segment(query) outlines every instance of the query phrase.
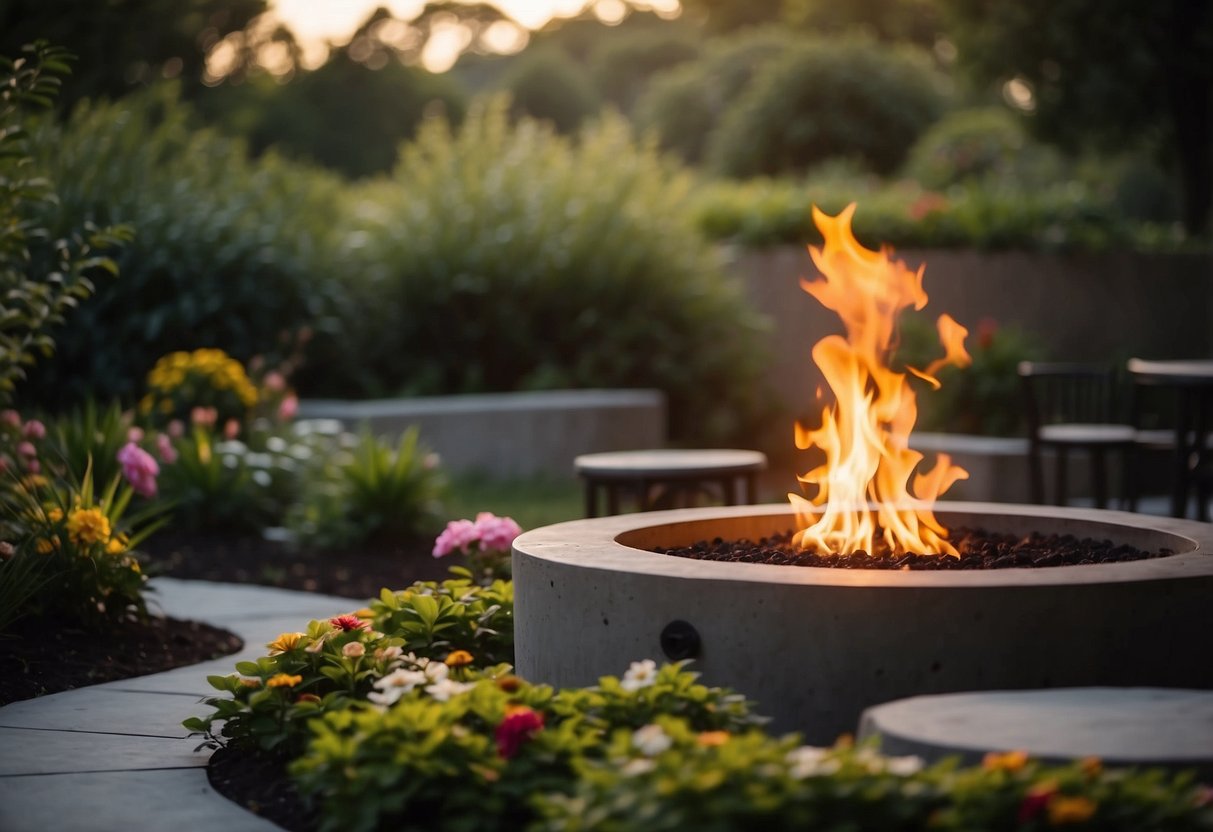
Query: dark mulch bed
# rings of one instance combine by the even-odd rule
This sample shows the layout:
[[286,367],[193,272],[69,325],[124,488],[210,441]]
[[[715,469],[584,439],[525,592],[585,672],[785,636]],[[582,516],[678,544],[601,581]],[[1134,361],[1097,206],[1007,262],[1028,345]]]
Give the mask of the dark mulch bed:
[[208,779],[214,789],[230,800],[292,832],[313,832],[318,826],[318,813],[306,804],[296,790],[286,771],[286,761],[282,756],[268,753],[244,753],[226,748],[215,750],[208,764]]
[[188,579],[257,584],[359,599],[377,597],[382,588],[401,589],[416,580],[440,580],[447,577],[451,562],[432,558],[433,537],[421,537],[392,546],[367,545],[363,547],[327,552],[296,552],[282,542],[253,536],[189,535],[161,532],[148,539],[141,548],[145,570],[149,574]]
[[658,548],[659,553],[691,559],[846,569],[919,570],[980,570],[1010,568],[1033,568],[1110,563],[1160,557],[1174,553],[1169,550],[1147,552],[1107,540],[1081,539],[1071,535],[1044,534],[1010,535],[963,527],[951,530],[949,538],[962,557],[910,553],[891,556],[884,552],[824,556],[799,550],[792,546],[793,533],[789,531],[757,540],[723,540],[701,541],[686,547]]
[[0,638],[0,705],[103,682],[133,677],[193,664],[233,653],[243,646],[242,640],[230,632],[197,622],[158,618],[127,624],[102,634],[56,620],[28,617],[15,622],[9,633]]

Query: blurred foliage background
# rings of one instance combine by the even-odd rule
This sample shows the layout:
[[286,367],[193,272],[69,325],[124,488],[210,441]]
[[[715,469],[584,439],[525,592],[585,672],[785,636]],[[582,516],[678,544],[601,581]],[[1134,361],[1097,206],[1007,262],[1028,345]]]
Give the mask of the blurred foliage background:
[[[669,394],[676,439],[725,442],[763,417],[751,388],[761,363],[762,327],[719,262],[719,243],[758,246],[815,241],[809,205],[833,211],[859,199],[858,236],[899,246],[1088,250],[1209,248],[1213,173],[1213,6],[1204,0],[1143,4],[1126,0],[861,0],[683,0],[675,15],[640,1],[594,0],[578,15],[526,31],[490,2],[429,2],[408,20],[374,9],[352,35],[315,56],[264,0],[0,0],[0,54],[16,56],[22,44],[44,37],[78,55],[56,112],[37,125],[38,171],[55,183],[59,201],[41,206],[39,221],[56,234],[87,226],[130,225],[136,236],[113,255],[121,270],[55,334],[58,351],[19,392],[23,403],[58,410],[91,398],[130,400],[157,357],[173,350],[218,345],[240,360],[274,360],[306,344],[297,383],[302,394],[359,396],[622,385],[658,386]],[[456,33],[442,67],[431,56]]]

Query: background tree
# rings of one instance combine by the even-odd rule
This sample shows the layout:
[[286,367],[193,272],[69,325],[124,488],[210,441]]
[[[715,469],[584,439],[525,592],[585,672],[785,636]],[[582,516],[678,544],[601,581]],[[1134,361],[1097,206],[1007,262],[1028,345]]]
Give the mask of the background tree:
[[22,44],[44,39],[68,49],[80,59],[71,84],[60,101],[68,105],[81,98],[104,96],[117,97],[162,77],[179,77],[191,85],[198,85],[202,79],[207,53],[227,35],[244,30],[250,22],[269,8],[266,0],[41,0],[0,0],[0,54],[17,55]]
[[1016,79],[1031,90],[1032,123],[1040,135],[1072,149],[1089,145],[1110,148],[1135,147],[1154,151],[1177,172],[1183,196],[1183,221],[1191,234],[1209,230],[1213,199],[1213,4],[1206,0],[1160,0],[1148,3],[1120,0],[944,0],[961,62],[979,81],[1000,84]]

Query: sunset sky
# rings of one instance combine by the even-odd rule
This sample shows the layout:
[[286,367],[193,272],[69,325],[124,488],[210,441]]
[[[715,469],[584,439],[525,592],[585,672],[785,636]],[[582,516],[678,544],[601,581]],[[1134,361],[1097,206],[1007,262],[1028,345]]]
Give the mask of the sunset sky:
[[[291,28],[303,47],[309,63],[323,61],[327,42],[344,43],[362,22],[379,6],[387,7],[395,17],[405,20],[415,17],[425,6],[424,0],[273,0],[272,7],[277,16]],[[494,4],[527,28],[534,29],[542,26],[555,16],[571,16],[589,7],[606,22],[618,21],[627,11],[623,0],[491,0]],[[453,32],[451,39],[438,38],[432,53],[425,56],[425,64],[432,69],[439,70],[449,67],[458,53],[457,40]],[[637,8],[650,9],[662,14],[677,14],[679,7],[678,0],[631,0],[630,5]],[[509,32],[502,34],[503,51],[509,51]]]

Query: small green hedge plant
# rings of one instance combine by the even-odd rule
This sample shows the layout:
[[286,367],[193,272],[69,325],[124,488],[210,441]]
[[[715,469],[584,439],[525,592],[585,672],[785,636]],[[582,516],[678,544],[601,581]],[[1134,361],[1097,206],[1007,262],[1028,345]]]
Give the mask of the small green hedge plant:
[[[734,283],[725,278],[716,252],[699,237],[688,221],[689,176],[665,163],[651,146],[636,143],[622,119],[606,116],[573,141],[530,119],[508,120],[508,101],[499,98],[477,104],[457,131],[438,119],[425,125],[416,141],[406,146],[392,180],[368,185],[358,195],[358,258],[369,265],[349,280],[363,302],[359,326],[350,332],[360,369],[326,374],[329,395],[442,394],[513,390],[601,387],[657,387],[667,393],[672,435],[705,443],[744,433],[765,411],[759,385],[761,323]],[[376,380],[377,389],[343,387],[367,376]]]

